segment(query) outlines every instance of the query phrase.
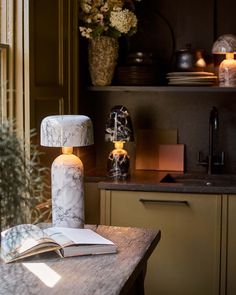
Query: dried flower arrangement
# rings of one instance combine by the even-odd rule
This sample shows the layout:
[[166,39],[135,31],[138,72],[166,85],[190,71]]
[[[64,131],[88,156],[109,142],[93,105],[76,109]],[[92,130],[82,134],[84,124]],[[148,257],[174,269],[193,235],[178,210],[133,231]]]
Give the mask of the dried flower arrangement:
[[101,36],[107,36],[115,38],[119,38],[123,35],[131,36],[136,32],[137,28],[137,23],[138,21],[136,16],[134,13],[135,6],[134,5],[134,1],[141,1],[139,0],[79,0],[80,6],[80,15],[81,25],[79,28],[82,36],[90,39]]

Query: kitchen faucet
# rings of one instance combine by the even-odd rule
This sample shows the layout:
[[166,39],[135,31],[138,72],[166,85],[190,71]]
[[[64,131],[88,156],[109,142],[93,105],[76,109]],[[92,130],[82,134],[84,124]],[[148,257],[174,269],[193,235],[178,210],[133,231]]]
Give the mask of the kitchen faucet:
[[214,155],[214,134],[217,130],[218,132],[219,124],[219,119],[217,107],[213,106],[211,112],[210,110],[209,125],[209,146],[208,155],[206,161],[201,161],[201,154],[199,151],[199,159],[198,164],[201,165],[206,166],[207,168],[207,172],[209,175],[212,174],[212,173],[214,166],[223,166],[224,164],[224,152],[221,153],[221,158],[219,162],[219,157],[216,157],[215,153]]
[[218,130],[219,124],[218,112],[217,108],[213,106],[213,107],[210,113],[209,124],[209,146],[208,163],[208,169],[207,173],[210,174],[212,173],[212,167],[214,162],[213,161],[213,133]]

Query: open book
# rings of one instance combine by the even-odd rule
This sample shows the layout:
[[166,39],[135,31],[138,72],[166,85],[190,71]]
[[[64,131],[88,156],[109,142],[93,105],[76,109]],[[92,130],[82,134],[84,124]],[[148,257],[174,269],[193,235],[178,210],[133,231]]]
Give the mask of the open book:
[[105,238],[93,231],[89,229],[65,228],[55,227],[47,228],[42,230],[38,226],[30,224],[21,224],[13,227],[1,233],[1,258],[7,263],[29,256],[41,253],[55,250],[61,257],[65,257],[85,255],[99,254],[116,253],[117,251],[116,245],[111,241]]

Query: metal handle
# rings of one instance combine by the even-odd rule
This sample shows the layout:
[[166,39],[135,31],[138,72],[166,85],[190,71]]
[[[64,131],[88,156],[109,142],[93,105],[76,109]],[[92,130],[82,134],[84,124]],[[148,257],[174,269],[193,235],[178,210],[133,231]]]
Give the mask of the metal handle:
[[188,201],[184,200],[162,200],[148,199],[144,199],[142,198],[138,200],[142,203],[151,203],[166,204],[182,205],[184,205],[188,206],[188,204],[189,206]]

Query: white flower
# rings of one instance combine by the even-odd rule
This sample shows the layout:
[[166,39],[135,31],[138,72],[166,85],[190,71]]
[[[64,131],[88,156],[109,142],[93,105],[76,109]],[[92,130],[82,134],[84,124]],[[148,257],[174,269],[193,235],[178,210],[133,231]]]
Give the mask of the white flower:
[[129,9],[123,9],[125,10],[117,11],[112,11],[111,14],[110,18],[111,26],[118,30],[119,32],[127,34],[131,29],[136,27],[137,25],[137,18],[134,13],[128,10]]
[[108,3],[106,2],[100,9],[101,12],[107,12],[109,9]]
[[81,5],[81,9],[86,13],[90,13],[92,7],[90,7],[92,6],[86,3],[82,3]]
[[114,6],[113,9],[113,11],[121,11],[123,9],[119,6]]
[[[142,1],[140,0],[78,0],[80,5],[81,35],[88,38],[92,38],[104,35],[113,37],[118,38],[123,34],[129,34],[129,37],[136,32],[137,18],[133,12],[134,6],[134,1]],[[126,8],[126,4],[129,4],[131,11]]]
[[92,21],[93,20],[89,17],[85,19],[86,24],[87,23],[91,23]]
[[102,23],[103,23],[104,16],[102,16],[104,15],[99,13],[95,15],[94,18],[95,22]]
[[82,36],[87,38],[91,38],[92,29],[90,28],[83,27],[79,27],[80,31]]

